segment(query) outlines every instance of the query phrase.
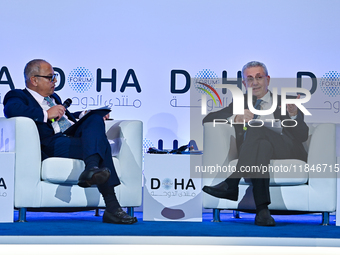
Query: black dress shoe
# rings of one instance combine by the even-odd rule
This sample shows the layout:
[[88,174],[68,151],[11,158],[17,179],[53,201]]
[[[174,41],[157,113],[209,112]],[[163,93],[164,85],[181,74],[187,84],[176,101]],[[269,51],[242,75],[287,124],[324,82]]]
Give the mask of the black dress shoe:
[[123,224],[132,224],[137,222],[137,218],[129,215],[124,211],[123,212],[122,208],[118,208],[114,213],[111,213],[106,210],[104,211],[103,220],[104,223]]
[[105,183],[109,178],[111,173],[109,169],[105,167],[101,168],[95,167],[88,170],[83,171],[79,177],[78,180],[78,186],[85,188],[93,185],[97,185]]
[[238,186],[237,189],[230,189],[225,181],[222,181],[222,182],[214,186],[205,186],[203,187],[203,191],[215,197],[220,198],[228,199],[233,201],[237,201],[238,199]]
[[261,211],[256,214],[255,221],[255,225],[262,226],[274,226],[276,225],[275,221],[271,215],[268,209],[262,209]]

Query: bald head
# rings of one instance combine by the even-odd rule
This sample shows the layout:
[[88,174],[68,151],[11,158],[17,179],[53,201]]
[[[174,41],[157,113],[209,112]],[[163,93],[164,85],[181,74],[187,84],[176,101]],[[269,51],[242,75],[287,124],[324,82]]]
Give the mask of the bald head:
[[24,74],[26,87],[36,92],[45,97],[50,95],[54,93],[55,85],[57,81],[56,77],[54,76],[54,72],[53,68],[47,61],[40,59],[36,59],[27,63],[24,70]]
[[41,64],[44,63],[48,63],[48,62],[42,59],[34,59],[27,63],[24,69],[24,75],[26,87],[29,87],[30,82],[30,78],[40,74]]

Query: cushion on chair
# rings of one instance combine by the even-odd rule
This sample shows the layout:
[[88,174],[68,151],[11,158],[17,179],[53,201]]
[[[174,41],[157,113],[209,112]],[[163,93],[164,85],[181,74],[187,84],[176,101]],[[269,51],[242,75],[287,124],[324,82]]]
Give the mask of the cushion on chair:
[[[272,171],[270,173],[270,186],[291,186],[305,184],[308,182],[308,172],[303,171],[305,162],[300,160],[294,159],[283,159],[279,160],[271,160],[270,163]],[[250,179],[244,179],[242,178],[240,182],[241,185],[247,185],[251,184]],[[230,167],[236,167],[238,160],[237,159],[230,161]]]
[[[56,184],[71,185],[76,185],[78,182],[78,178],[80,174],[84,171],[85,165],[82,160],[72,159],[66,158],[53,157],[46,159],[42,162],[41,179],[44,181]],[[113,156],[113,161],[118,175],[119,177],[120,170],[119,163],[117,159]]]

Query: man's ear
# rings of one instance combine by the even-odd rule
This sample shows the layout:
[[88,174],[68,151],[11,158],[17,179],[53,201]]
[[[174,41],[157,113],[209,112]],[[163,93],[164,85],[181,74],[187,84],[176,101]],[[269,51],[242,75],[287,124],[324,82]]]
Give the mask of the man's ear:
[[32,76],[31,78],[30,76],[30,82],[31,86],[37,87],[37,77]]
[[270,81],[270,76],[268,74],[267,78],[267,82],[269,87]]

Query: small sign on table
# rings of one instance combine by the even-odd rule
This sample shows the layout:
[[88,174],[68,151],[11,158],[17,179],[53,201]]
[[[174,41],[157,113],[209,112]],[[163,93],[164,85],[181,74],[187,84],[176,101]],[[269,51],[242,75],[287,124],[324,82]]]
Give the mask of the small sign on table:
[[201,166],[202,155],[170,154],[146,154],[144,160],[144,174],[145,178],[144,187],[143,212],[143,221],[202,221],[202,205],[201,182],[201,178],[191,178],[190,173],[190,165],[197,161]]
[[14,164],[15,152],[0,152],[0,160],[1,164],[0,169],[0,207],[1,205],[0,214],[0,223],[7,222],[13,222],[14,218]]

